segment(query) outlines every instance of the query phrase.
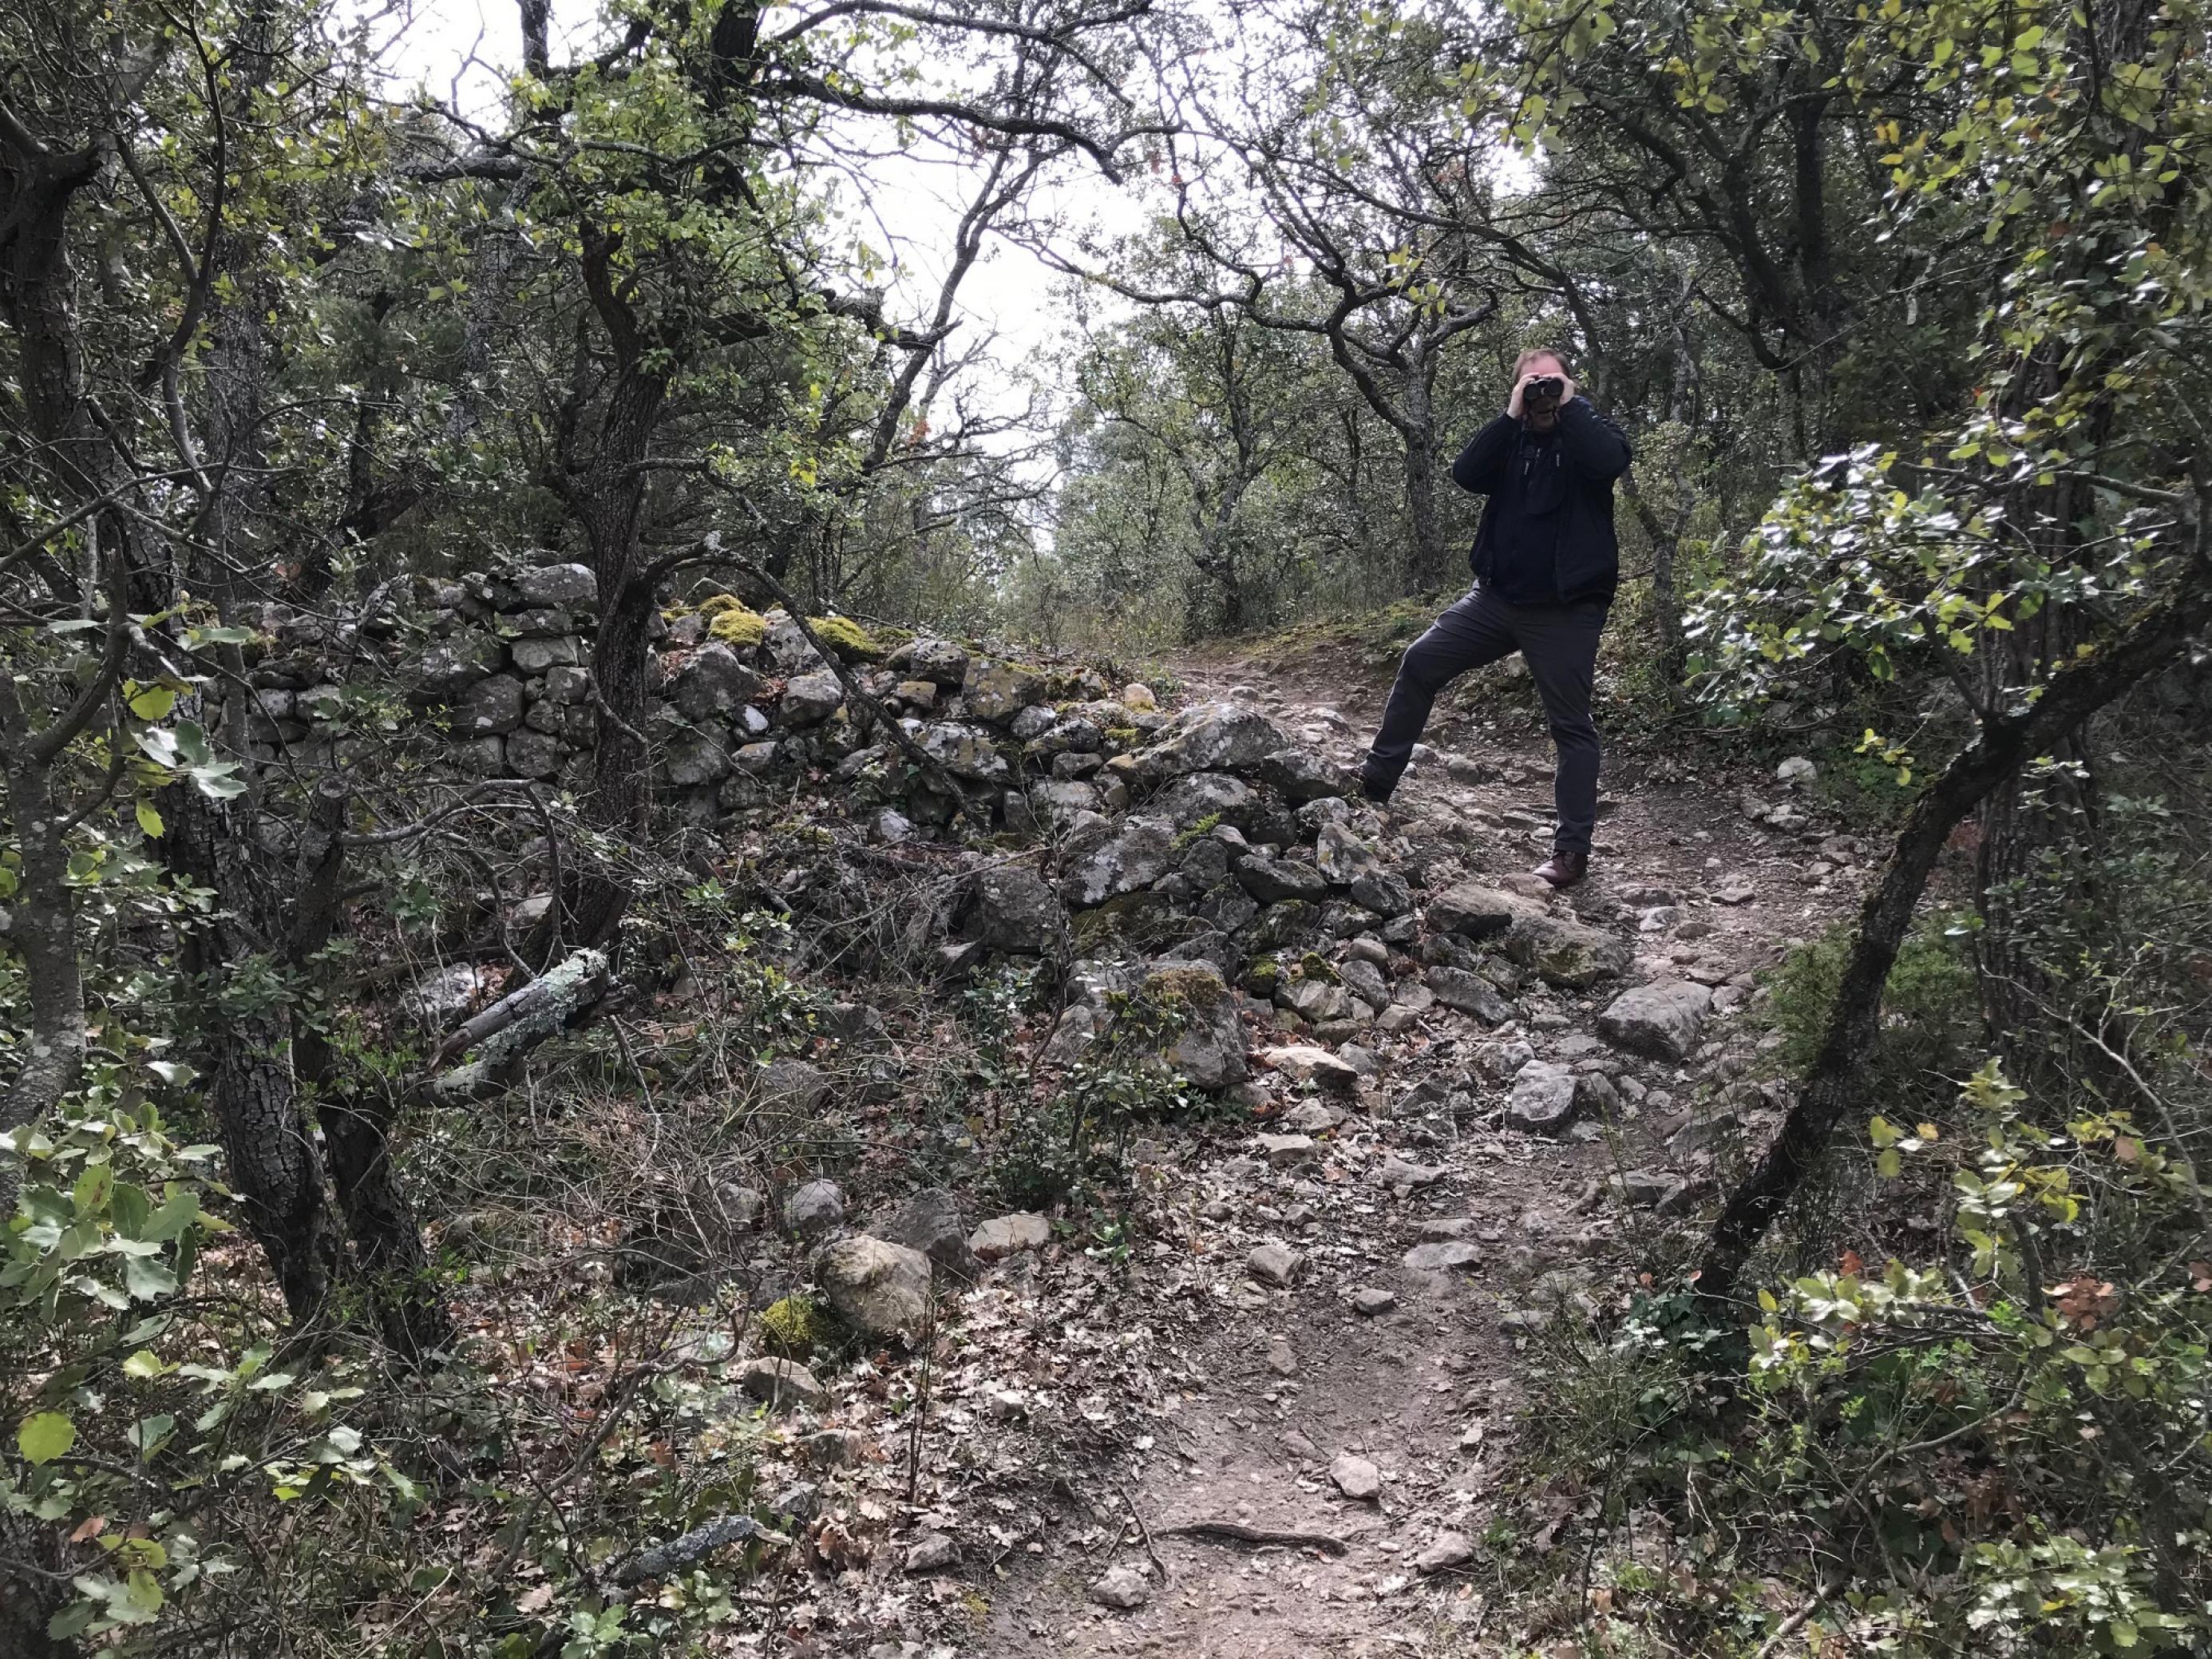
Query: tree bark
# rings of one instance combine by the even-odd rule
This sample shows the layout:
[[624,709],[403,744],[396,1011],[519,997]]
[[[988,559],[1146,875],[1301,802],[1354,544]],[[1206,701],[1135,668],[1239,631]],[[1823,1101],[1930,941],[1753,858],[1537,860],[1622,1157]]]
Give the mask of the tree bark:
[[1711,1305],[1729,1300],[1751,1252],[1819,1162],[1845,1119],[1865,1109],[1865,1061],[1878,1038],[1883,988],[1921,896],[1950,831],[1992,790],[2130,688],[2176,661],[2212,615],[2212,580],[2208,580],[2205,502],[2198,501],[2194,553],[2177,586],[2104,648],[2053,675],[2027,712],[1993,718],[1911,808],[1875,884],[1866,898],[1818,1054],[1780,1133],[1750,1175],[1732,1192],[1705,1246],[1697,1276],[1698,1294]]

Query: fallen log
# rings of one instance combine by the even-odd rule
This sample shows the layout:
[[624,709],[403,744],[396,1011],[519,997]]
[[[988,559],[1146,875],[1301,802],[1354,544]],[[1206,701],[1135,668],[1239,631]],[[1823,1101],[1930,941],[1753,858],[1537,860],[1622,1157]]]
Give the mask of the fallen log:
[[578,951],[550,971],[483,1010],[449,1035],[432,1058],[431,1074],[422,1085],[422,1093],[431,1104],[452,1105],[489,1097],[510,1085],[527,1054],[549,1038],[584,1024],[597,1013],[615,985],[608,959],[599,949]]

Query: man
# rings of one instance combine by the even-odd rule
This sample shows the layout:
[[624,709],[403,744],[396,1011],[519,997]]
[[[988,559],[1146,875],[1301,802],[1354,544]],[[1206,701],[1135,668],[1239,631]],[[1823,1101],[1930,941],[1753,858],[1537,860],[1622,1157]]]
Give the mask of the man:
[[1577,393],[1565,354],[1547,348],[1521,353],[1507,410],[1477,433],[1452,466],[1455,483],[1489,496],[1470,557],[1475,585],[1406,651],[1361,779],[1367,799],[1389,800],[1443,687],[1463,672],[1521,651],[1534,680],[1557,750],[1555,851],[1535,873],[1556,887],[1571,886],[1587,875],[1596,807],[1601,748],[1590,714],[1597,642],[1618,581],[1618,546],[1613,526],[1613,483],[1631,465],[1631,448],[1619,428]]

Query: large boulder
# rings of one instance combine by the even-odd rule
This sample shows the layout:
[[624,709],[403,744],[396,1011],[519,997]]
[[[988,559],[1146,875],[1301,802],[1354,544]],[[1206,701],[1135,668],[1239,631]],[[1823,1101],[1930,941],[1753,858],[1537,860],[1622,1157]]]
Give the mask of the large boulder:
[[978,874],[966,920],[969,935],[991,947],[1013,953],[1057,957],[1065,956],[1068,938],[1067,913],[1048,884],[1034,871],[1019,864],[988,867]]
[[1624,1048],[1678,1063],[1686,1056],[1712,1004],[1712,992],[1703,985],[1686,981],[1662,981],[1630,989],[1617,998],[1599,1017],[1600,1033]]
[[409,666],[405,678],[420,696],[439,700],[454,697],[478,681],[497,672],[507,660],[507,647],[499,638],[481,631],[464,631],[428,645]]
[[1166,873],[1172,860],[1176,832],[1172,824],[1159,817],[1139,817],[1128,818],[1118,832],[1094,844],[1074,859],[1060,881],[1060,893],[1070,905],[1087,908],[1148,885]]
[[932,1268],[930,1260],[918,1250],[864,1234],[855,1234],[832,1242],[823,1249],[817,1262],[816,1279],[830,1306],[851,1326],[881,1340],[921,1332],[929,1324]]
[[799,727],[817,725],[832,717],[843,704],[845,690],[835,675],[825,670],[795,674],[787,682],[781,707],[785,724]]
[[695,724],[729,718],[752,702],[759,690],[759,677],[727,645],[714,641],[692,653],[679,671],[673,690],[673,700],[679,714]]
[[712,730],[686,733],[671,741],[664,752],[663,763],[670,784],[680,788],[690,788],[716,783],[731,773],[731,763],[727,742],[722,733]]
[[1024,755],[1039,760],[1055,759],[1063,755],[1096,755],[1104,744],[1103,731],[1096,722],[1079,715],[1068,715],[1055,719],[1024,743]]
[[1148,809],[1182,827],[1188,827],[1209,817],[1237,824],[1249,817],[1259,805],[1259,799],[1249,784],[1229,774],[1201,771],[1181,776],[1148,803]]
[[1348,798],[1358,793],[1358,780],[1348,769],[1297,747],[1277,751],[1264,757],[1258,767],[1259,778],[1294,803],[1300,804],[1327,798]]
[[1167,1061],[1199,1087],[1215,1091],[1244,1080],[1249,1075],[1243,1026],[1224,978],[1216,964],[1178,960],[1157,965],[1146,979],[1145,988],[1151,998],[1171,1008],[1183,1019],[1182,1028],[1164,1052]]
[[530,608],[553,608],[593,612],[598,609],[597,582],[590,566],[578,562],[563,562],[535,567],[518,572],[513,580],[522,605]]
[[1379,865],[1359,874],[1350,884],[1346,895],[1356,903],[1374,915],[1386,918],[1408,915],[1413,908],[1412,889],[1405,878],[1394,871]]
[[1294,1044],[1261,1049],[1257,1057],[1273,1071],[1294,1081],[1310,1082],[1326,1091],[1343,1094],[1352,1093],[1357,1087],[1359,1074],[1353,1066],[1327,1049],[1313,1045]]
[[1625,975],[1633,957],[1628,940],[1566,917],[1538,911],[1521,916],[1506,936],[1504,953],[1519,965],[1532,969],[1553,985],[1583,990],[1601,980]]
[[1440,965],[1429,969],[1425,982],[1439,1003],[1472,1016],[1488,1025],[1498,1025],[1514,1017],[1514,1008],[1489,981],[1478,974],[1452,966]]
[[1182,713],[1164,726],[1157,742],[1137,755],[1139,771],[1156,782],[1197,772],[1256,770],[1267,757],[1291,745],[1287,735],[1262,713],[1239,704],[1218,702],[1199,705]]
[[1272,904],[1288,900],[1316,900],[1328,894],[1328,881],[1313,866],[1281,860],[1250,856],[1237,866],[1235,874],[1239,884],[1261,904]]
[[946,1188],[934,1188],[917,1191],[879,1233],[885,1241],[922,1253],[937,1270],[957,1280],[971,1280],[979,1275],[981,1265],[971,1247],[957,1196]]
[[969,662],[963,683],[963,693],[969,712],[978,718],[994,722],[1011,720],[1018,711],[1047,700],[1048,684],[1045,676],[1032,668],[979,657]]
[[1541,915],[1540,907],[1502,890],[1474,882],[1463,882],[1431,897],[1425,907],[1425,924],[1433,932],[1451,933],[1478,940],[1504,935],[1523,918]]
[[1532,1060],[1522,1068],[1515,1080],[1505,1113],[1509,1126],[1534,1133],[1561,1135],[1573,1123],[1580,1103],[1577,1076],[1565,1066],[1542,1060]]
[[1004,782],[1011,775],[1011,767],[996,748],[989,733],[975,726],[948,721],[924,726],[917,739],[919,747],[955,776],[979,782]]
[[821,670],[823,659],[792,617],[781,609],[769,612],[764,645],[771,660],[782,674],[795,675]]
[[502,673],[480,679],[469,687],[454,708],[451,723],[455,734],[471,737],[511,732],[522,725],[526,712],[523,682],[514,675]]
[[957,690],[964,682],[970,662],[969,653],[962,647],[943,639],[920,637],[892,659],[915,680],[927,682],[943,690]]
[[1347,886],[1379,867],[1377,854],[1342,822],[1330,822],[1322,823],[1316,836],[1316,866],[1326,880],[1334,885]]

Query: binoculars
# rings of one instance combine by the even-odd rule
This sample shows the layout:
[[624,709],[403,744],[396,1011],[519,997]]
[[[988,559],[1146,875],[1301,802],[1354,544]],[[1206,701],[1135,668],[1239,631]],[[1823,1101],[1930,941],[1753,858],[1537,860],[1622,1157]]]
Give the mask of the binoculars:
[[1547,404],[1558,402],[1564,391],[1564,380],[1558,376],[1541,376],[1532,380],[1527,385],[1524,394],[1524,403],[1530,402]]

